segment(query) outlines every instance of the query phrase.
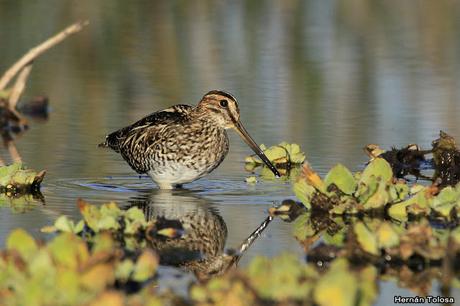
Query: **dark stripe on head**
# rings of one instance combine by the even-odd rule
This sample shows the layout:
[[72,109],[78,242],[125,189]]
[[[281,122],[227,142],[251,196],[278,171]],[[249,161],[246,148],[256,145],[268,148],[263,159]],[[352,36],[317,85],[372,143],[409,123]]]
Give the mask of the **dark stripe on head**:
[[236,98],[234,97],[230,94],[226,92],[219,90],[212,90],[205,94],[205,96],[210,95],[220,95],[228,98],[236,102]]
[[206,108],[210,111],[214,113],[221,113],[221,111],[219,111],[219,110],[212,107],[210,107]]
[[227,111],[234,125],[236,125],[238,121],[234,116],[232,112],[231,113],[230,109],[227,109]]

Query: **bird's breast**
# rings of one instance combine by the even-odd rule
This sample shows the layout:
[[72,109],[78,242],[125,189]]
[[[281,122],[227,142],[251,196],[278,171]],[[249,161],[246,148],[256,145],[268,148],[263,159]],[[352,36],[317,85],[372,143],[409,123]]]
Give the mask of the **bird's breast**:
[[157,149],[152,159],[152,165],[151,169],[148,173],[155,182],[170,182],[173,184],[180,184],[190,182],[199,178],[214,170],[224,159],[228,152],[229,148],[229,142],[227,134],[225,130],[214,126],[202,125],[197,125],[186,128],[169,131],[167,139],[164,139]]

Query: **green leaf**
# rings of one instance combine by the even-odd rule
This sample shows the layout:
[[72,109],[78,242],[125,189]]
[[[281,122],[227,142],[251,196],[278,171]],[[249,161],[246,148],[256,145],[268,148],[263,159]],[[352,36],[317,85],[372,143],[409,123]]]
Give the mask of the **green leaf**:
[[370,176],[365,179],[364,181],[362,176],[359,177],[357,189],[354,195],[358,200],[360,204],[366,203],[369,198],[377,191],[379,184],[380,179],[377,178],[379,177],[374,176]]
[[441,191],[433,200],[431,204],[432,209],[440,214],[445,217],[450,217],[450,214],[453,208],[456,206],[460,199],[460,194],[457,190],[450,186],[448,186],[441,190]]
[[357,184],[351,172],[345,167],[341,164],[338,164],[332,168],[327,175],[324,181],[327,186],[334,184],[343,192],[350,195],[356,190]]
[[327,232],[323,234],[322,239],[328,244],[334,245],[340,247],[344,245],[346,234],[344,230],[340,230],[340,231],[332,235],[332,236],[328,233]]
[[115,275],[116,279],[126,282],[130,277],[134,269],[134,265],[133,261],[129,259],[126,259],[119,263],[116,267]]
[[254,259],[250,264],[247,272],[252,285],[262,297],[272,300],[281,300],[294,299],[303,300],[308,297],[313,287],[313,283],[302,281],[306,279],[316,277],[316,271],[300,264],[298,258],[292,254],[284,254],[273,260],[259,256]]
[[109,215],[104,215],[98,220],[97,225],[98,229],[101,230],[115,230],[119,228],[120,226],[118,222],[113,216]]
[[393,174],[392,169],[390,165],[387,161],[382,158],[376,158],[370,162],[367,166],[362,173],[360,180],[360,182],[364,182],[365,183],[369,181],[372,176],[376,177],[380,177],[382,182],[388,182],[392,180]]
[[400,202],[392,205],[388,210],[388,215],[394,219],[401,221],[407,221],[408,217],[408,208],[413,205],[416,205],[423,208],[424,207],[428,207],[428,201],[425,195],[424,189],[418,192],[417,194],[410,198],[405,201]]
[[255,176],[249,176],[251,177],[247,177],[245,180],[247,184],[256,184],[257,182],[257,180]]
[[127,210],[125,216],[130,220],[139,222],[142,224],[146,223],[145,222],[145,216],[142,210],[137,207],[134,206]]
[[48,248],[50,251],[52,256],[59,266],[60,265],[72,270],[75,270],[79,267],[80,263],[86,261],[89,256],[88,250],[85,242],[80,238],[70,233],[62,233],[57,236],[48,244]]
[[313,195],[316,191],[316,189],[312,186],[307,183],[305,179],[299,179],[294,183],[293,188],[293,190],[297,198],[309,209],[311,208],[311,202],[310,202],[313,196]]
[[448,186],[443,189],[440,192],[434,199],[432,203],[432,208],[436,208],[443,205],[457,202],[459,195],[452,186]]
[[84,220],[80,220],[75,226],[74,229],[74,233],[78,234],[79,233],[83,231],[85,225]]
[[114,239],[112,237],[111,233],[107,232],[103,232],[100,234],[95,236],[92,251],[94,254],[97,253],[107,253],[112,251],[116,246]]
[[375,255],[379,255],[379,251],[377,243],[377,240],[373,233],[371,233],[365,225],[364,223],[360,222],[359,222],[355,224],[353,229],[356,236],[358,242],[362,249],[368,253]]
[[154,276],[159,263],[157,256],[151,251],[147,250],[140,255],[135,264],[132,279],[138,282],[143,282]]
[[399,182],[397,183],[389,186],[389,191],[390,197],[392,202],[401,201],[407,198],[409,194],[409,187],[405,182],[403,183]]
[[372,209],[381,208],[385,205],[391,201],[391,196],[388,190],[389,190],[389,186],[387,182],[383,182],[378,180],[381,178],[378,178],[376,191],[368,198],[363,203],[366,209]]
[[348,264],[345,259],[340,258],[334,261],[328,271],[318,282],[314,290],[314,299],[317,304],[321,306],[354,306],[356,303],[358,286],[357,285],[357,280],[355,275],[349,271]]
[[14,229],[9,235],[6,242],[6,247],[10,250],[14,250],[18,251],[21,256],[26,259],[34,255],[38,248],[36,243],[32,236],[29,235],[25,230],[21,229]]
[[398,233],[394,230],[392,225],[388,222],[383,222],[379,228],[377,230],[376,235],[379,248],[390,248],[394,247],[398,245],[400,241]]
[[363,269],[359,273],[359,297],[358,306],[364,306],[373,305],[378,295],[378,289],[377,282],[378,272],[376,267],[369,265]]
[[316,230],[312,227],[310,215],[309,213],[305,213],[296,218],[293,225],[293,233],[294,237],[300,241],[302,241],[306,239],[315,235],[316,234]]
[[101,213],[97,207],[81,200],[79,200],[78,203],[79,210],[83,217],[85,222],[93,231],[98,232],[99,230],[98,226],[98,222],[101,217]]
[[[264,153],[271,162],[275,164],[284,164],[288,162],[292,164],[302,164],[305,160],[305,154],[300,150],[300,146],[297,144],[290,144],[286,142],[283,142],[278,145],[272,146],[270,148],[266,148],[264,145],[260,145],[260,147]],[[245,162],[249,164],[256,164],[258,165],[263,163],[261,159],[255,156],[249,156],[245,158]]]
[[111,216],[115,218],[116,218],[122,215],[123,211],[119,208],[115,202],[111,202],[106,204],[101,205],[100,210],[101,215],[106,216]]
[[74,226],[73,221],[68,219],[67,216],[63,215],[62,215],[55,221],[54,225],[57,230],[65,232],[73,232],[74,230]]

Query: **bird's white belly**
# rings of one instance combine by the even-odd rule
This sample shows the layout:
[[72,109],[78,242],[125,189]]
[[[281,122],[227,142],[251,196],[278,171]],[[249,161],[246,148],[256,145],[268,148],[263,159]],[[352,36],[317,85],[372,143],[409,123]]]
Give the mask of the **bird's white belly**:
[[148,174],[152,179],[162,189],[173,189],[175,185],[178,185],[191,182],[205,175],[207,170],[203,169],[197,170],[178,163],[169,163],[168,166],[161,167],[157,167],[149,171]]

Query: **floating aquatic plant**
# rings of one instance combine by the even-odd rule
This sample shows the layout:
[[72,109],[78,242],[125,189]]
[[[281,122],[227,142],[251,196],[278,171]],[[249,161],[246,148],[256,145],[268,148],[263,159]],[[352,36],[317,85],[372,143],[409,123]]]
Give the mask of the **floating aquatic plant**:
[[295,256],[286,254],[271,259],[256,257],[250,264],[247,270],[232,272],[228,274],[211,280],[205,284],[196,284],[192,286],[190,293],[194,304],[205,305],[221,305],[223,301],[228,301],[230,305],[266,305],[309,304],[347,306],[356,305],[371,305],[377,296],[376,275],[376,269],[371,266],[353,270],[346,259],[336,261],[329,271],[321,275],[313,266],[301,264]]
[[155,239],[160,236],[164,238],[179,238],[183,233],[183,229],[176,226],[171,228],[171,222],[162,222],[158,220],[147,221],[143,212],[137,207],[132,207],[126,210],[120,209],[116,203],[112,202],[98,206],[92,205],[82,200],[78,200],[78,207],[83,218],[82,220],[75,222],[66,216],[60,216],[54,223],[54,225],[42,228],[42,232],[67,232],[81,235],[90,239],[94,236],[100,233],[108,232],[112,234],[115,239],[123,244],[126,249],[135,250],[146,246],[149,240]]
[[[265,145],[261,144],[260,147],[269,160],[276,166],[279,167],[290,168],[292,165],[304,163],[305,159],[305,154],[301,150],[299,145],[295,143],[291,144],[283,142],[278,145],[272,146],[266,149]],[[260,165],[264,164],[262,160],[255,155],[252,155],[245,158],[246,165],[246,169],[250,170]]]
[[45,170],[38,173],[30,169],[26,169],[22,163],[15,163],[8,166],[0,166],[0,207],[7,207],[16,213],[21,213],[33,209],[38,204],[43,204],[43,197],[40,191],[40,185],[45,175]]
[[[436,182],[440,187],[449,186],[455,186],[460,180],[460,152],[453,137],[440,130],[440,137],[432,142],[432,148],[423,150],[416,144],[410,144],[402,148],[393,148],[387,151],[374,144],[367,145],[364,149],[371,161],[378,157],[385,159],[391,165],[394,175],[400,179],[410,174],[418,178],[429,180]],[[423,174],[422,171],[427,169],[434,170],[434,175],[429,175]],[[432,159],[428,158],[427,155],[432,155]]]
[[[426,219],[414,224],[399,224],[375,218],[347,219],[343,216],[317,215],[292,200],[285,200],[279,207],[270,209],[271,215],[284,216],[291,215],[289,222],[293,219],[296,236],[308,251],[307,263],[301,262],[296,255],[284,255],[273,258],[255,257],[245,269],[231,269],[225,274],[211,279],[204,283],[196,282],[191,285],[187,299],[171,293],[158,293],[152,280],[156,273],[159,257],[145,245],[140,248],[129,248],[128,243],[120,243],[119,236],[140,237],[146,241],[154,233],[163,237],[173,237],[176,230],[147,221],[142,211],[134,208],[122,211],[113,202],[97,207],[81,201],[78,205],[84,218],[77,222],[61,216],[48,231],[58,231],[57,235],[46,243],[38,242],[22,230],[12,232],[6,242],[6,250],[0,252],[0,299],[6,305],[48,305],[57,304],[80,305],[135,305],[154,304],[220,305],[225,301],[232,305],[276,305],[299,304],[336,305],[372,305],[378,293],[377,282],[384,267],[391,268],[402,263],[408,267],[418,258],[438,265],[455,261],[460,252],[460,231],[456,228],[450,231],[432,229]],[[416,280],[409,279],[410,271],[403,274],[394,268],[391,273],[407,280],[411,287],[416,285]],[[331,263],[318,265],[318,260],[323,260],[325,255],[329,257]],[[425,279],[424,288],[418,288],[422,294],[427,294],[429,286]],[[440,273],[433,270],[430,277],[439,277]],[[311,179],[321,186],[320,182],[313,175]],[[322,236],[323,244],[314,243]],[[364,172],[359,178],[365,177]]]
[[245,180],[247,184],[256,184],[257,182],[257,178],[254,176],[250,176],[245,179]]
[[[106,233],[97,236],[90,249],[83,239],[71,233],[61,233],[44,245],[35,240],[23,230],[17,229],[8,236],[5,250],[1,251],[0,262],[0,299],[3,305],[86,305],[97,300],[102,304],[103,300],[107,304],[110,300],[110,294],[115,286],[129,282],[142,283],[150,279],[155,275],[158,264],[158,258],[152,251],[145,249],[137,257],[127,257],[125,253],[115,246],[115,242],[110,234]],[[108,296],[102,300],[101,296]]]
[[[293,223],[294,235],[304,248],[307,255],[307,261],[321,267],[327,267],[339,258],[346,258],[354,265],[359,266],[371,264],[377,268],[379,272],[379,278],[392,281],[401,280],[400,286],[408,288],[421,295],[430,294],[432,283],[436,280],[448,287],[460,285],[460,268],[456,263],[460,261],[460,227],[448,228],[434,228],[426,218],[416,221],[401,222],[366,216],[357,217],[343,216],[332,216],[310,212],[299,216]],[[417,286],[422,281],[423,285]]]
[[440,189],[436,185],[424,186],[417,184],[409,186],[406,181],[395,179],[391,167],[386,160],[379,158],[374,158],[363,171],[353,174],[346,168],[340,164],[332,168],[323,181],[308,165],[304,165],[302,174],[294,184],[293,189],[297,196],[308,209],[327,211],[332,215],[355,215],[361,213],[379,213],[403,221],[411,217],[427,217],[441,219],[447,222],[457,220],[460,212],[460,185]]
[[41,182],[42,182],[46,172],[44,171],[38,172],[38,173],[30,169],[26,169],[22,163],[15,163],[8,166],[4,166],[0,167],[0,192],[4,193],[10,196],[27,193],[38,192]]
[[[195,283],[190,287],[189,300],[170,293],[158,293],[152,280],[155,276],[159,262],[158,256],[148,247],[127,252],[125,245],[119,243],[114,233],[124,228],[118,224],[121,220],[133,222],[135,230],[150,226],[141,211],[134,209],[122,211],[112,202],[98,207],[80,201],[79,206],[84,218],[76,223],[66,217],[59,217],[47,231],[58,231],[57,235],[45,243],[36,240],[24,231],[20,229],[13,231],[7,238],[6,249],[0,252],[0,299],[4,305],[123,305],[165,304],[210,305],[221,305],[223,301],[228,301],[232,305],[264,305],[268,303],[272,305],[283,305],[287,303],[315,303],[319,305],[326,305],[326,298],[329,294],[335,297],[327,305],[355,305],[356,297],[361,296],[359,305],[371,305],[375,297],[374,291],[367,290],[375,286],[376,279],[371,266],[363,269],[353,269],[345,260],[336,262],[329,272],[321,275],[313,265],[306,265],[293,255],[284,255],[271,259],[256,256],[247,269],[233,270],[226,274],[212,279],[205,283]],[[351,284],[343,280],[351,277],[355,281]],[[88,232],[92,232],[90,241],[86,239]]]

